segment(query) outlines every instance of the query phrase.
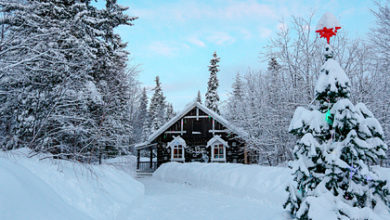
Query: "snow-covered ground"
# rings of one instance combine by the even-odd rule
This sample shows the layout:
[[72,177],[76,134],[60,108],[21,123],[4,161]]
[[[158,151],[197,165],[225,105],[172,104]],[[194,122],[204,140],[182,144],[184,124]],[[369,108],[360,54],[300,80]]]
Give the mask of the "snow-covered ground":
[[281,206],[287,197],[287,192],[285,191],[286,185],[292,178],[289,169],[282,167],[271,167],[255,165],[248,165],[228,163],[165,163],[154,173],[154,177],[162,181],[189,185],[193,187],[214,191],[241,197],[251,197],[249,198],[264,200],[272,204]]
[[21,220],[32,219],[48,220],[57,219],[128,219],[129,212],[134,205],[142,199],[144,192],[144,186],[127,173],[113,166],[107,164],[103,165],[86,166],[62,160],[40,159],[44,155],[31,158],[27,158],[28,150],[22,149],[8,153],[0,152],[0,219],[19,219]]
[[136,220],[284,220],[289,219],[283,213],[281,206],[273,203],[276,200],[268,196],[264,198],[256,199],[245,196],[236,196],[229,193],[217,192],[212,190],[202,189],[186,184],[170,183],[162,181],[154,177],[139,180],[145,185],[145,195],[142,203],[139,203],[131,212],[131,219]]
[[242,219],[249,220],[283,220],[288,219],[287,213],[282,209],[282,205],[288,195],[285,191],[285,185],[291,178],[288,169],[279,167],[265,167],[253,165],[253,166],[238,164],[194,163],[168,163],[162,165],[154,174],[153,178],[147,178],[139,180],[145,185],[145,196],[143,202],[132,211],[132,219],[139,220],[143,219],[156,220],[180,219],[193,220],[201,219],[204,220],[238,220]]
[[[195,163],[168,163],[163,165],[155,172],[154,176],[135,180],[132,176],[135,166],[135,159],[132,155],[108,160],[102,165],[87,166],[64,161],[44,159],[39,161],[40,156],[31,158],[26,158],[27,150],[19,150],[8,153],[0,152],[0,219],[38,219],[43,220],[60,219],[89,219],[162,220],[167,219],[176,220],[208,220],[215,219],[232,220],[239,219],[252,220],[282,220],[289,219],[288,214],[283,210],[282,205],[286,198],[285,186],[292,179],[287,168],[237,164]],[[390,181],[390,170],[383,168],[375,168],[386,180]]]

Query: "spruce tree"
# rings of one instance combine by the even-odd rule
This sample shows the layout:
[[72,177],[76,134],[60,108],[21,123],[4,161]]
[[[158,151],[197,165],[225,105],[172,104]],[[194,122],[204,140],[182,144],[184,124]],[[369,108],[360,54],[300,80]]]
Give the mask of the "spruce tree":
[[238,125],[243,123],[239,120],[242,120],[243,108],[244,103],[243,102],[243,91],[241,77],[239,73],[237,73],[235,77],[235,80],[232,86],[233,90],[233,92],[229,99],[228,103],[227,116],[231,121]]
[[170,120],[171,119],[176,115],[174,111],[173,106],[171,103],[168,103],[167,106],[165,120],[165,122]]
[[144,127],[147,125],[148,117],[148,99],[147,94],[145,86],[142,91],[141,95],[138,102],[139,104],[136,111],[137,111],[135,115],[134,130],[135,128],[134,133],[135,141],[136,143],[144,141],[143,138]]
[[0,61],[2,68],[0,87],[9,90],[9,94],[0,98],[5,103],[0,110],[2,116],[0,127],[5,128],[3,132],[2,146],[17,147],[26,146],[41,152],[50,152],[59,157],[73,158],[82,161],[90,161],[98,156],[104,148],[116,148],[127,144],[131,130],[128,121],[128,113],[126,108],[128,100],[128,83],[125,71],[127,58],[127,54],[124,50],[125,45],[121,41],[119,35],[114,34],[114,28],[120,25],[131,25],[131,21],[135,19],[124,14],[125,8],[117,5],[115,1],[107,1],[106,8],[98,9],[90,5],[90,1],[48,1],[32,0],[27,2],[17,1],[0,1],[0,6],[9,19],[1,20],[2,24],[9,25],[9,40],[2,48],[8,51],[7,56],[2,56]]
[[219,72],[219,66],[218,64],[220,60],[220,58],[218,57],[216,52],[214,52],[213,57],[210,61],[209,69],[210,73],[210,77],[209,78],[207,91],[205,95],[205,103],[206,107],[214,111],[219,114],[220,112],[218,108],[219,100],[220,100],[217,91],[219,85],[217,77],[217,73]]
[[95,69],[91,72],[103,96],[103,105],[96,108],[99,110],[95,116],[99,123],[99,130],[96,144],[100,146],[100,154],[111,156],[125,150],[129,144],[130,138],[133,131],[130,120],[129,97],[129,78],[126,69],[126,65],[128,52],[125,50],[126,44],[122,42],[119,34],[114,33],[114,29],[121,25],[126,25],[131,26],[136,17],[130,17],[124,12],[128,9],[119,5],[116,0],[107,0],[106,5],[104,9],[96,12],[97,15],[93,23],[102,31],[97,35],[103,39],[101,42],[97,42],[99,46],[96,51],[97,61]]
[[281,82],[279,81],[281,80],[280,73],[281,67],[279,63],[277,62],[276,58],[272,57],[269,62],[268,65],[268,69],[267,76],[269,79],[269,83],[268,87],[270,90],[270,94],[274,95],[268,98],[271,98],[271,100],[269,100],[271,105],[275,105],[279,100],[274,100],[275,97],[279,97],[279,94],[274,94],[277,93],[280,91]]
[[202,104],[202,100],[200,91],[198,90],[196,101],[197,102],[201,104]]
[[165,121],[166,109],[166,104],[165,97],[163,94],[160,81],[158,76],[156,76],[156,85],[154,89],[154,93],[151,99],[149,110],[150,119],[150,132],[152,133],[157,130],[162,126]]
[[350,100],[350,81],[338,63],[334,59],[332,49],[327,45],[325,55],[326,61],[322,67],[320,75],[315,88],[315,103],[308,108],[298,107],[295,112],[289,128],[290,132],[296,135],[299,139],[294,149],[294,160],[291,164],[295,182],[288,186],[289,197],[284,207],[288,209],[295,219],[322,219],[324,215],[329,219],[384,219],[389,217],[389,193],[385,183],[369,164],[378,164],[378,160],[385,157],[386,145],[383,141],[383,132],[379,123],[362,102],[354,106]]
[[80,4],[73,2],[52,1],[46,2],[36,0],[25,2],[26,6],[18,1],[1,1],[0,5],[9,18],[1,21],[9,27],[8,43],[1,49],[8,51],[6,55],[1,57],[0,63],[5,64],[1,82],[12,85],[12,87],[2,84],[2,88],[8,87],[9,93],[1,99],[6,103],[1,110],[1,114],[12,111],[12,115],[4,117],[6,126],[4,137],[11,137],[2,140],[2,146],[23,147],[29,147],[37,151],[50,152],[55,153],[61,157],[68,157],[72,155],[81,154],[80,149],[89,143],[90,129],[95,124],[91,121],[87,105],[89,101],[94,99],[89,91],[91,79],[88,73],[93,65],[93,60],[88,41],[80,37],[89,32],[96,31],[93,27],[85,23],[78,15],[88,10],[86,3]]

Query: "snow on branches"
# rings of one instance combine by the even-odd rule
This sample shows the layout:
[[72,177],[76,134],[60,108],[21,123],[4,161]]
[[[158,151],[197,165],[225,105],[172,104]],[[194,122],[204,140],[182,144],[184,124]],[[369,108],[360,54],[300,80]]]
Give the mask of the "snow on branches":
[[[290,132],[298,136],[299,139],[294,149],[294,161],[290,164],[295,182],[288,187],[289,196],[284,206],[289,209],[293,217],[297,219],[377,219],[385,219],[390,217],[390,194],[386,181],[382,180],[369,164],[377,164],[379,160],[385,158],[387,146],[383,141],[383,132],[379,123],[363,103],[355,105],[349,100],[350,94],[350,81],[338,63],[333,58],[333,53],[328,44],[325,55],[326,61],[323,66],[315,90],[316,101],[308,110],[301,107],[297,108],[290,126]],[[327,122],[326,117],[331,117],[332,123]]]

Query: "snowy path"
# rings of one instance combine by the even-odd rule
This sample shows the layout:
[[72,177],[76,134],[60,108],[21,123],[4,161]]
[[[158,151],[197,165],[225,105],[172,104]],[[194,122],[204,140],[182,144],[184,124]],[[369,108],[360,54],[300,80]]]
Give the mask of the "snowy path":
[[151,177],[139,180],[145,185],[145,197],[130,213],[130,219],[135,220],[213,220],[274,220],[283,219],[282,214],[282,206],[270,203],[268,199],[258,200],[227,195],[220,193],[198,189],[186,185],[162,182]]

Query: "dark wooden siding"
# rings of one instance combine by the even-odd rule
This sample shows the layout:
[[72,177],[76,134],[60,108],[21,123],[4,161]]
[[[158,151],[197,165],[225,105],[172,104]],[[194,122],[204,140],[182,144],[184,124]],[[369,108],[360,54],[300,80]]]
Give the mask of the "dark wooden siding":
[[[168,134],[164,132],[160,136],[156,138],[154,142],[157,143],[158,166],[165,162],[169,162],[171,158],[171,155],[166,147],[168,142],[172,141],[173,137],[179,135],[186,141],[187,147],[185,151],[185,162],[198,161],[203,161],[202,154],[199,154],[199,151],[206,152],[210,162],[211,156],[211,149],[206,147],[208,141],[213,137],[212,129],[212,123],[213,119],[212,117],[194,118],[185,118],[185,116],[196,116],[196,107],[183,116],[183,130],[187,133],[179,134]],[[226,148],[226,162],[244,163],[244,143],[236,138],[236,135],[223,132],[224,133],[215,133],[216,135],[220,135],[222,139],[228,142],[229,148]],[[181,118],[176,123],[169,127],[166,131],[181,131]],[[228,130],[223,125],[216,121],[215,120],[214,129],[217,130]],[[199,115],[203,116],[207,116],[207,114],[199,109]],[[233,141],[236,143],[234,147]]]

